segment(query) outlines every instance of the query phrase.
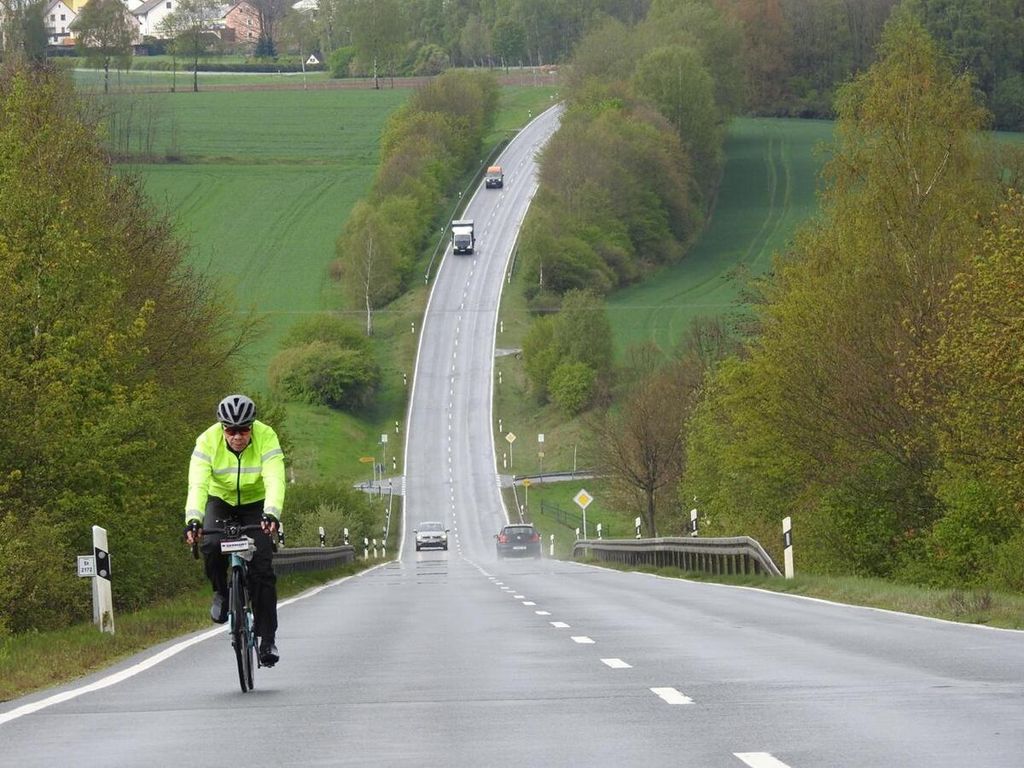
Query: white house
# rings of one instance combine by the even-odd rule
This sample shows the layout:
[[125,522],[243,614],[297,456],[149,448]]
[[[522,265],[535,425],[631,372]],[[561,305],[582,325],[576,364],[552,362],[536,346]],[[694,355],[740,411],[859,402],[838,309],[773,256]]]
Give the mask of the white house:
[[70,29],[70,25],[76,19],[77,14],[68,3],[63,0],[51,0],[44,8],[43,20],[46,31],[48,44],[59,45],[70,43],[74,37]]
[[159,28],[161,21],[176,9],[178,0],[146,0],[131,11],[140,25],[141,35],[159,38],[163,37]]

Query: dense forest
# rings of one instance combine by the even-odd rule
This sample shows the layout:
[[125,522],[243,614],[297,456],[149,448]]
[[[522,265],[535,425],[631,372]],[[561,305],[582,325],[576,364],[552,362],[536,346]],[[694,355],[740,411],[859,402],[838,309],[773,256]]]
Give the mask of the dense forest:
[[[434,74],[448,67],[565,65],[577,58],[577,47],[586,36],[611,19],[632,27],[651,17],[665,17],[695,5],[716,11],[736,24],[742,42],[735,63],[742,68],[745,90],[744,108],[755,114],[832,118],[836,88],[873,63],[882,29],[899,0],[321,0],[313,30],[325,52],[348,49],[355,58],[343,58],[354,73],[391,72]],[[951,57],[954,71],[970,72],[983,104],[993,113],[996,126],[1013,130],[1024,129],[1024,6],[1017,0],[906,0],[902,3],[922,23],[941,49]],[[619,51],[631,61],[647,52],[642,46]]]

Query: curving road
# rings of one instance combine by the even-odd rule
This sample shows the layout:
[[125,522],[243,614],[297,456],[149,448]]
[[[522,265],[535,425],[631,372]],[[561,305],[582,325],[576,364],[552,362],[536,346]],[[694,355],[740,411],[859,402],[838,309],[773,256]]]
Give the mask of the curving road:
[[226,634],[219,628],[170,643],[84,681],[0,706],[0,766],[213,766],[239,760],[250,766],[692,766],[696,768],[910,768],[1019,766],[1024,748],[1024,633],[965,626],[745,589],[669,580],[554,561],[496,561],[492,536],[504,519],[492,446],[490,391],[496,310],[505,261],[535,185],[533,155],[554,129],[558,115],[552,111],[531,124],[502,157],[509,183],[504,191],[479,192],[466,213],[477,221],[479,250],[473,257],[446,257],[436,281],[424,327],[409,417],[405,519],[407,532],[420,520],[441,519],[453,530],[450,551],[416,553],[408,535],[396,561],[281,603],[280,666],[258,672],[255,692],[239,693]]

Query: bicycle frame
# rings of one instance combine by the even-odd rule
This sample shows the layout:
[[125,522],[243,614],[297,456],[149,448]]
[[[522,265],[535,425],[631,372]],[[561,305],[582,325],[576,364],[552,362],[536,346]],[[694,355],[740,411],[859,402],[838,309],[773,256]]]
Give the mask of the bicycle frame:
[[[243,693],[253,689],[253,661],[256,656],[256,639],[253,629],[253,615],[248,586],[248,564],[256,550],[254,539],[244,535],[239,538],[226,538],[221,540],[220,547],[221,553],[230,555],[229,608],[228,612],[229,624],[229,632],[235,652],[241,689]],[[236,535],[242,531],[242,526],[225,526],[225,535]],[[256,667],[260,662],[256,657]]]

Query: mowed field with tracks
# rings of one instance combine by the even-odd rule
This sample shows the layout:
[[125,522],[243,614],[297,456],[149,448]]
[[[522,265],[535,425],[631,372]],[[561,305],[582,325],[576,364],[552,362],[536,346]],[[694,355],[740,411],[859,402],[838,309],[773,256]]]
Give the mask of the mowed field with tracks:
[[191,243],[193,261],[201,269],[224,280],[225,287],[235,295],[240,312],[252,308],[267,318],[266,333],[253,350],[253,384],[264,387],[266,366],[282,333],[300,316],[331,307],[324,292],[331,288],[327,268],[335,254],[334,244],[354,203],[366,194],[377,165],[379,138],[387,116],[408,97],[408,91],[395,90],[334,92],[299,91],[166,93],[126,95],[140,114],[151,114],[157,127],[154,148],[159,156],[171,156],[177,161],[133,164],[152,200],[175,217],[179,234]]
[[730,125],[725,146],[725,171],[712,217],[699,241],[681,262],[659,272],[656,277],[612,295],[607,304],[620,355],[631,345],[651,341],[666,353],[676,346],[694,318],[733,315],[744,311],[743,293],[750,280],[770,270],[773,253],[783,250],[797,228],[817,211],[816,186],[823,159],[818,149],[832,139],[832,122],[783,119],[738,118]]

